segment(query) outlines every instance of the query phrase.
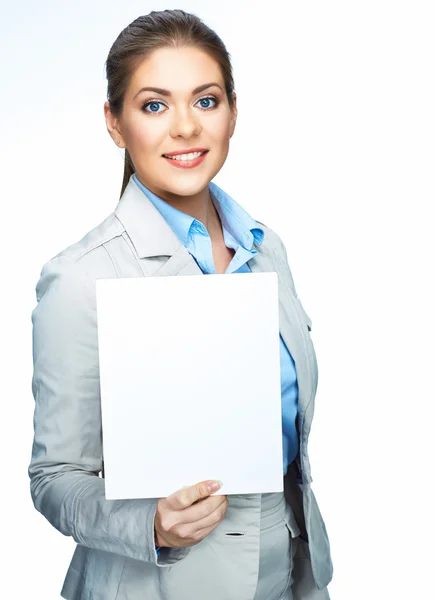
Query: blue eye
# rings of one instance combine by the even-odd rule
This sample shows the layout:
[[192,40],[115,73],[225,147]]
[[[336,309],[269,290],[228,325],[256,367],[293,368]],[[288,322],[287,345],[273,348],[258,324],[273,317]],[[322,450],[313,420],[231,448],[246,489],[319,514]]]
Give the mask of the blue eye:
[[[158,111],[158,105],[162,105],[165,106],[163,102],[155,100],[150,100],[143,105],[141,109],[145,112],[150,114],[159,114],[164,111]],[[208,103],[211,101],[216,104],[213,106],[208,105],[206,106],[202,105],[200,110],[210,110],[215,108],[219,105],[220,101],[216,98],[212,96],[207,96],[199,99],[198,103]],[[151,110],[146,110],[149,106]],[[155,111],[152,107],[156,107]]]
[[[163,103],[156,101],[151,101],[146,103],[145,103],[142,108],[144,110],[149,106],[152,107],[158,106],[158,105]],[[158,112],[156,111],[158,110],[153,110],[152,108],[151,112]],[[144,111],[146,112],[150,112],[151,111]]]
[[[216,98],[211,97],[200,98],[199,102],[210,102],[210,100],[215,101],[217,104],[218,102]],[[209,105],[205,106],[202,105],[202,108],[205,109],[210,108],[210,106]],[[217,105],[218,104],[214,105],[217,106]]]

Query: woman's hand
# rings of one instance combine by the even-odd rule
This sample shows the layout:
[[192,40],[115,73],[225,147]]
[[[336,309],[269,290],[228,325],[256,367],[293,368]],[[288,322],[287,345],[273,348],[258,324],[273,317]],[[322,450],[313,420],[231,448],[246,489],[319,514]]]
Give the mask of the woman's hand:
[[154,525],[155,529],[155,540],[156,546],[167,547],[182,547],[195,545],[209,534],[224,518],[228,505],[227,495],[210,496],[222,486],[218,481],[203,481],[189,488],[184,488],[165,498],[161,498],[158,502]]

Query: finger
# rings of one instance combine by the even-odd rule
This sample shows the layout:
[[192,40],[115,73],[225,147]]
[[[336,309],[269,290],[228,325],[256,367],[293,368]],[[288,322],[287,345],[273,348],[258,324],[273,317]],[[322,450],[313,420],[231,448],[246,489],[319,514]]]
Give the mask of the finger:
[[221,487],[221,482],[214,480],[206,480],[191,487],[179,490],[166,498],[167,506],[174,510],[183,510],[202,498],[206,498]]
[[178,536],[182,538],[184,537],[198,540],[201,539],[207,535],[224,519],[226,511],[226,502],[223,507],[221,504],[216,510],[206,517],[195,522],[192,527],[192,523],[180,524],[174,529],[174,533]]
[[227,496],[211,496],[198,503],[194,504],[180,512],[178,516],[180,517],[179,523],[182,524],[195,523],[207,517],[220,507],[223,507],[224,504],[228,504]]

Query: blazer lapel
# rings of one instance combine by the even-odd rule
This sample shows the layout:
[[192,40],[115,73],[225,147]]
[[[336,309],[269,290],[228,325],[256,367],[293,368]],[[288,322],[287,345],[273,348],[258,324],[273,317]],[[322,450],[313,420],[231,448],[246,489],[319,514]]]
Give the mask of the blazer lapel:
[[164,218],[154,205],[137,185],[132,176],[115,210],[115,215],[123,225],[137,253],[143,274],[147,276],[162,276],[203,274],[196,262],[175,234]]
[[193,257],[182,244],[175,252],[174,254],[170,256],[168,260],[154,272],[153,276],[161,276],[196,275],[204,275],[200,268]]

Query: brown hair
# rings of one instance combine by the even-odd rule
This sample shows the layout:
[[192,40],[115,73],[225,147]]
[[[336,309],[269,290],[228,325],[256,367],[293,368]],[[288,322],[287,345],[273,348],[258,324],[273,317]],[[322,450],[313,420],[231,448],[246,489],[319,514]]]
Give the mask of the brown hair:
[[[219,64],[224,81],[226,93],[230,107],[233,108],[233,97],[234,85],[231,62],[231,57],[219,36],[196,16],[179,9],[174,10],[152,11],[147,15],[138,17],[120,33],[110,49],[106,62],[107,96],[112,114],[118,118],[122,113],[124,96],[134,71],[142,60],[155,50],[164,47],[171,47],[176,48],[190,46],[194,46],[208,53]],[[124,173],[121,191],[122,196],[130,178],[135,170],[129,152],[125,148]]]

